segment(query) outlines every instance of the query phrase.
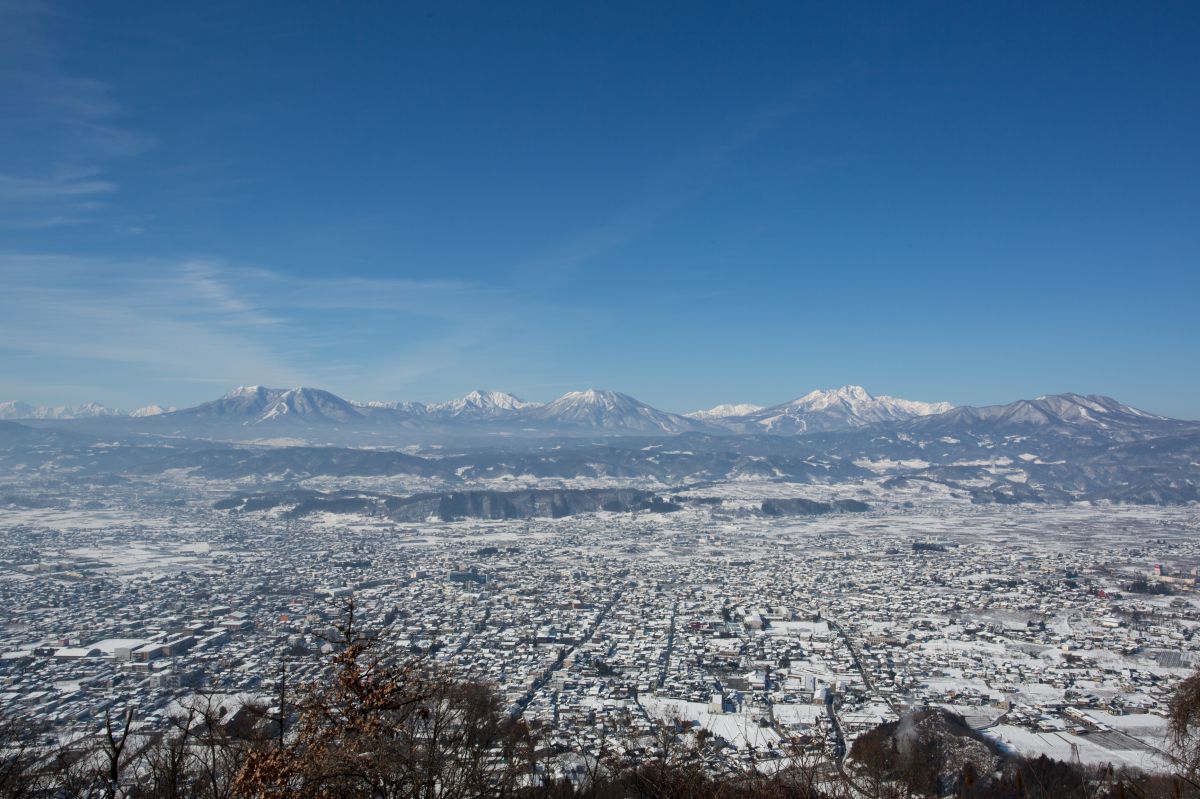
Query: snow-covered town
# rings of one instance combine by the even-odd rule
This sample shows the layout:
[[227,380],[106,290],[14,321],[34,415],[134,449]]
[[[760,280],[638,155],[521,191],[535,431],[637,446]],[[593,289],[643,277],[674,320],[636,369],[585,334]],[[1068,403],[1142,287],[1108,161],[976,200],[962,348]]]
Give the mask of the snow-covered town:
[[629,748],[665,730],[685,734],[708,731],[707,764],[715,773],[778,760],[798,745],[843,756],[856,737],[914,707],[945,706],[1011,752],[1153,770],[1164,765],[1166,701],[1175,685],[1200,664],[1200,597],[1194,590],[1200,555],[1200,514],[1193,508],[1092,506],[983,506],[920,500],[866,513],[768,519],[743,511],[753,483],[690,489],[710,500],[675,513],[589,513],[558,519],[403,523],[352,515],[309,516],[213,510],[210,502],[165,502],[112,492],[57,505],[0,509],[0,583],[7,620],[0,638],[0,708],[36,722],[46,744],[96,734],[105,715],[133,709],[137,726],[153,731],[196,694],[219,698],[233,713],[251,698],[271,707],[284,679],[297,686],[319,679],[337,642],[338,609],[352,596],[365,629],[387,651],[411,653],[495,688],[511,715],[525,719],[569,771],[575,758],[611,745]]

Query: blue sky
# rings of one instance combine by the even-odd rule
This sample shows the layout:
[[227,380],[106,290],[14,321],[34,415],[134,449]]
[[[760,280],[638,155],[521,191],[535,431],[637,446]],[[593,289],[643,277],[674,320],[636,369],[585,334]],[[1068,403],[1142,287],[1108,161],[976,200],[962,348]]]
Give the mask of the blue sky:
[[876,393],[977,405],[1066,390],[1106,393],[1158,412],[1200,419],[1200,157],[1200,11],[1194,3],[946,4],[464,3],[420,4],[246,3],[67,3],[0,1],[0,400],[190,405],[245,383],[322,386],[349,398],[437,400],[483,386],[542,400],[579,387],[617,388],[668,410],[791,399],[813,388],[859,383]]

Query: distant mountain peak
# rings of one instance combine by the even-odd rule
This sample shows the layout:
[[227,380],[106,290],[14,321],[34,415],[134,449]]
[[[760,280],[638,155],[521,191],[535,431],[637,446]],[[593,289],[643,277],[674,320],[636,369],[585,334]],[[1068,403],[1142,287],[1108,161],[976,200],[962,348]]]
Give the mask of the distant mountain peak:
[[571,391],[531,412],[528,416],[534,420],[596,430],[627,430],[633,432],[674,433],[708,429],[701,422],[656,409],[630,396],[616,391],[590,388],[582,390]]
[[954,407],[949,403],[941,402],[933,403],[913,401],[881,395],[875,396],[859,385],[845,385],[835,389],[816,389],[792,401],[751,412],[740,417],[727,417],[726,421],[739,429],[785,434],[829,431],[854,428],[887,421],[898,421],[945,412]]
[[512,394],[505,392],[476,389],[461,397],[441,403],[437,403],[427,406],[433,414],[449,418],[506,416],[514,414],[528,408],[539,407],[539,403],[527,402]]
[[132,418],[141,418],[160,415],[167,413],[171,413],[177,410],[174,406],[165,407],[154,404],[142,407],[130,412],[129,416]]
[[1065,393],[1040,396],[1031,400],[1017,400],[1007,404],[975,407],[967,406],[927,419],[913,420],[922,430],[933,429],[952,431],[968,430],[992,433],[1003,433],[1034,429],[1048,430],[1071,435],[1098,433],[1119,438],[1140,433],[1148,428],[1179,424],[1178,420],[1173,420],[1138,409],[1106,396]]
[[469,404],[481,407],[498,407],[508,409],[518,409],[536,404],[525,401],[510,393],[499,391],[489,391],[477,389],[470,392],[458,401],[465,404]]
[[787,404],[810,407],[823,407],[836,402],[846,402],[855,403],[870,402],[877,399],[864,388],[856,385],[847,385],[834,389],[816,389]]
[[733,404],[727,403],[718,405],[708,409],[694,411],[683,415],[690,419],[707,420],[744,416],[762,410],[764,406],[748,403]]
[[638,402],[631,397],[616,391],[591,388],[567,392],[559,399],[567,399],[574,402],[597,404],[612,404],[624,401]]
[[1123,403],[1111,397],[1103,395],[1085,395],[1072,392],[1059,394],[1043,395],[1036,397],[1036,401],[1043,402],[1062,408],[1070,406],[1076,406],[1082,411],[1089,410],[1098,414],[1109,414],[1113,413],[1126,414],[1147,419],[1160,420],[1167,420],[1167,417],[1150,413]]
[[428,412],[428,408],[425,404],[414,401],[357,401],[351,400],[350,404],[361,409],[390,410],[413,414],[423,415]]
[[823,396],[854,401],[870,401],[876,398],[863,387],[858,385],[848,384],[835,389],[817,390],[810,392],[810,396]]
[[259,385],[252,385],[250,386],[238,386],[224,395],[223,398],[234,398],[260,394],[271,391],[283,391],[278,389],[272,390]]
[[243,426],[285,420],[297,422],[318,421],[330,421],[345,422],[362,416],[351,404],[328,391],[304,386],[284,389],[254,386],[240,386],[217,399],[194,407],[170,413],[172,419],[186,418],[239,420]]
[[278,392],[257,421],[262,422],[283,418],[317,419],[340,422],[344,422],[361,417],[360,413],[347,401],[327,391],[306,387],[298,387]]

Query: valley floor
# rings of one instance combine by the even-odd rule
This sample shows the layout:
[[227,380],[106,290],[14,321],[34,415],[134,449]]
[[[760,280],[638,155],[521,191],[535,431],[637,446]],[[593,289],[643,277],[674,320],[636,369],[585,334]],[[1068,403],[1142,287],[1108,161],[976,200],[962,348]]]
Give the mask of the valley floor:
[[283,663],[294,683],[320,678],[336,613],[332,599],[354,593],[365,622],[392,651],[421,653],[467,677],[494,685],[511,711],[535,725],[568,772],[607,740],[638,740],[662,729],[708,730],[718,743],[708,754],[713,771],[781,760],[796,745],[842,753],[856,736],[914,705],[945,705],[1012,751],[1151,768],[1163,765],[1165,701],[1176,683],[1200,664],[1200,599],[1192,585],[1200,556],[1200,515],[1195,508],[976,506],[914,489],[910,502],[864,513],[768,519],[748,511],[766,497],[848,498],[819,487],[743,481],[692,489],[718,501],[671,513],[594,513],[559,519],[398,524],[381,518],[328,514],[291,520],[277,513],[225,513],[206,500],[165,502],[118,490],[0,510],[0,596],[9,612],[0,639],[0,708],[40,723],[48,740],[97,734],[105,712],[136,705],[138,722],[152,729],[196,692],[271,700]]

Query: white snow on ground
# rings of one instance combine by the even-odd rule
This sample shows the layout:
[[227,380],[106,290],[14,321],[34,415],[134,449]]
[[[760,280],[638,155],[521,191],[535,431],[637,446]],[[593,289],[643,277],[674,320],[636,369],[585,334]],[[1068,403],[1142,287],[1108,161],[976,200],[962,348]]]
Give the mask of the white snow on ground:
[[955,714],[962,716],[968,725],[977,730],[991,726],[1003,717],[1005,711],[991,705],[962,705],[947,703],[938,703],[937,706],[944,708]]
[[780,703],[773,706],[774,717],[778,723],[785,726],[802,727],[810,727],[827,718],[827,711],[825,705],[813,704],[786,704]]
[[780,635],[805,639],[815,636],[827,636],[831,633],[827,621],[795,621],[777,620],[772,621],[767,633],[773,635]]
[[272,437],[268,438],[254,439],[246,443],[254,445],[272,447],[290,447],[307,446],[308,442],[304,439],[292,437]]
[[1119,733],[1090,732],[1082,736],[1066,731],[1037,732],[1021,727],[1001,724],[984,730],[983,734],[1018,753],[1035,756],[1043,753],[1051,758],[1071,762],[1077,753],[1080,762],[1087,765],[1111,763],[1118,766],[1130,766],[1149,771],[1168,769],[1169,761],[1161,752],[1130,736]]
[[85,649],[94,649],[99,650],[109,657],[113,656],[117,648],[135,648],[144,644],[147,640],[140,638],[110,638],[101,640],[86,646]]
[[639,702],[650,717],[665,721],[691,721],[719,736],[741,750],[752,746],[759,749],[777,744],[781,737],[772,728],[760,726],[758,719],[762,716],[745,713],[710,713],[708,704],[652,695],[640,698]]
[[902,469],[916,470],[929,468],[930,462],[918,459],[894,460],[883,458],[873,460],[864,458],[853,461],[854,465],[867,469],[879,474],[893,472]]

